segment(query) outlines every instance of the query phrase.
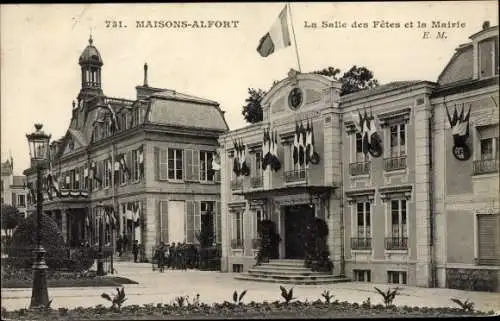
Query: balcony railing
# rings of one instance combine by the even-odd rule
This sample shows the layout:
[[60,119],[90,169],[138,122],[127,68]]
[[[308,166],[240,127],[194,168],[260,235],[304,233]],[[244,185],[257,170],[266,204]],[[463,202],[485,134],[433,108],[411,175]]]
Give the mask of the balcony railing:
[[385,158],[385,170],[387,171],[391,171],[405,169],[407,166],[406,162],[407,158],[406,154],[405,156]]
[[254,176],[256,177],[251,177],[250,181],[252,189],[253,188],[258,188],[263,187],[263,177],[261,176]]
[[350,171],[350,175],[354,176],[358,175],[362,175],[369,174],[370,172],[370,162],[356,162],[358,163],[353,163],[349,164]]
[[408,248],[408,238],[406,237],[386,237],[385,240],[385,249],[388,250],[407,250]]
[[242,181],[237,179],[231,181],[231,190],[241,190],[242,188]]
[[231,248],[234,249],[242,249],[243,247],[243,240],[241,239],[232,239],[231,242]]
[[356,250],[371,250],[372,246],[371,243],[372,239],[370,238],[351,238],[351,249]]
[[255,238],[253,239],[252,240],[252,249],[256,250],[257,249],[259,248],[260,244],[260,239],[256,238]]
[[481,159],[483,160],[478,160],[474,161],[473,165],[473,169],[474,175],[484,174],[489,173],[494,173],[499,171],[499,160],[497,159]]
[[286,183],[298,182],[302,182],[306,181],[306,169],[302,169],[298,170],[286,171],[284,175],[284,179]]

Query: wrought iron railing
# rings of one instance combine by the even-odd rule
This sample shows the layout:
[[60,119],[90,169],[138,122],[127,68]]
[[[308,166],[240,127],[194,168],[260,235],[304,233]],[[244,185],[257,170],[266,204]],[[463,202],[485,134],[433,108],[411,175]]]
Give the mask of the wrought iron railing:
[[351,249],[356,250],[371,250],[372,246],[371,244],[372,238],[351,238]]
[[498,172],[499,170],[499,160],[497,159],[481,159],[483,160],[478,160],[474,161],[473,166],[473,171],[474,175],[475,175]]
[[350,171],[350,175],[354,176],[358,175],[362,175],[369,174],[370,172],[370,162],[355,162],[357,163],[353,163],[349,164]]
[[286,183],[299,182],[307,181],[306,180],[306,169],[299,169],[301,170],[296,170],[286,171],[284,174],[284,179]]
[[385,249],[388,250],[407,250],[408,248],[408,238],[406,237],[386,237],[385,240]]
[[385,170],[387,171],[391,171],[405,169],[407,166],[406,159],[407,161],[407,155],[402,155],[404,156],[386,158],[385,161]]
[[243,239],[232,239],[231,242],[231,248],[234,249],[242,249],[243,247]]
[[261,176],[254,176],[256,177],[251,177],[250,182],[251,182],[251,186],[252,188],[256,188],[263,187],[263,177]]
[[242,181],[237,179],[235,179],[231,181],[231,190],[241,190],[242,188]]

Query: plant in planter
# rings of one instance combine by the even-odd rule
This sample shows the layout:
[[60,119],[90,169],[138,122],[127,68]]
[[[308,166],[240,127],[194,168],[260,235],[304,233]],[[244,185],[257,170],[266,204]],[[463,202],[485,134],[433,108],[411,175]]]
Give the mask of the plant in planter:
[[393,302],[396,297],[396,296],[400,294],[399,289],[397,287],[393,289],[389,288],[385,292],[376,287],[373,288],[383,297],[383,300],[386,307],[389,307]]
[[281,295],[284,300],[285,300],[285,304],[287,305],[293,300],[297,298],[293,297],[293,287],[288,290],[286,290],[286,288],[282,286],[280,286],[281,291]]
[[277,251],[274,249],[278,247],[277,240],[279,244],[279,242],[277,239],[276,227],[274,222],[270,220],[262,220],[258,226],[258,232],[260,240],[260,244],[257,255],[256,260],[257,260],[256,264],[258,265],[265,262],[269,262],[269,259],[276,257]]
[[247,292],[247,290],[242,291],[238,297],[238,292],[235,290],[233,293],[233,303],[236,305],[242,305],[242,300],[245,295]]
[[117,293],[112,297],[108,294],[107,293],[103,293],[102,292],[101,297],[111,302],[112,304],[112,309],[115,310],[119,311],[124,302],[127,300],[124,290],[123,286],[120,290],[120,288],[116,288]]

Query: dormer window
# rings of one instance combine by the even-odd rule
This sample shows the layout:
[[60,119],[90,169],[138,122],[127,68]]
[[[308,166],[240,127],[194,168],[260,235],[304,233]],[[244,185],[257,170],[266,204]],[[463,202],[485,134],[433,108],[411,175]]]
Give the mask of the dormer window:
[[499,71],[498,44],[499,46],[498,38],[492,37],[487,39],[483,40],[478,43],[478,64],[479,78],[486,78],[498,75]]

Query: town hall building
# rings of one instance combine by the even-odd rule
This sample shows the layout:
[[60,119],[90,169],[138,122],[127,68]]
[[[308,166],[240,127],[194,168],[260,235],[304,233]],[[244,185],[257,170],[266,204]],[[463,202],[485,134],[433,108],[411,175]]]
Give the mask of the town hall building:
[[[219,175],[211,166],[218,144],[217,138],[228,129],[223,112],[217,102],[167,89],[151,87],[148,83],[148,66],[144,64],[144,83],[136,87],[136,98],[132,100],[105,96],[102,86],[102,72],[103,60],[91,37],[78,61],[81,72],[81,88],[76,100],[68,108],[72,108],[72,118],[65,136],[51,143],[51,167],[44,172],[44,211],[56,221],[68,246],[78,246],[83,242],[113,246],[118,235],[128,235],[129,247],[134,239],[144,247],[146,257],[150,259],[153,247],[162,241],[166,243],[178,242],[197,243],[196,234],[206,228],[214,243],[220,243],[221,232],[220,189]],[[25,170],[32,193],[36,180],[36,171],[32,168]],[[34,212],[34,203],[29,206]]]
[[[279,273],[279,266],[304,261],[307,255],[303,237],[309,216],[322,221],[328,227],[327,248],[333,268],[329,274],[335,277],[368,282],[500,291],[499,128],[499,96],[498,27],[485,22],[483,29],[471,36],[469,42],[459,46],[436,82],[426,81],[398,81],[340,96],[341,84],[325,76],[291,70],[287,77],[274,84],[261,101],[263,108],[263,121],[221,135],[222,265],[223,272],[245,272],[239,278],[264,281],[274,277],[283,279],[291,271]],[[279,237],[273,270],[266,271],[255,266],[259,248],[259,221],[272,220]]]

